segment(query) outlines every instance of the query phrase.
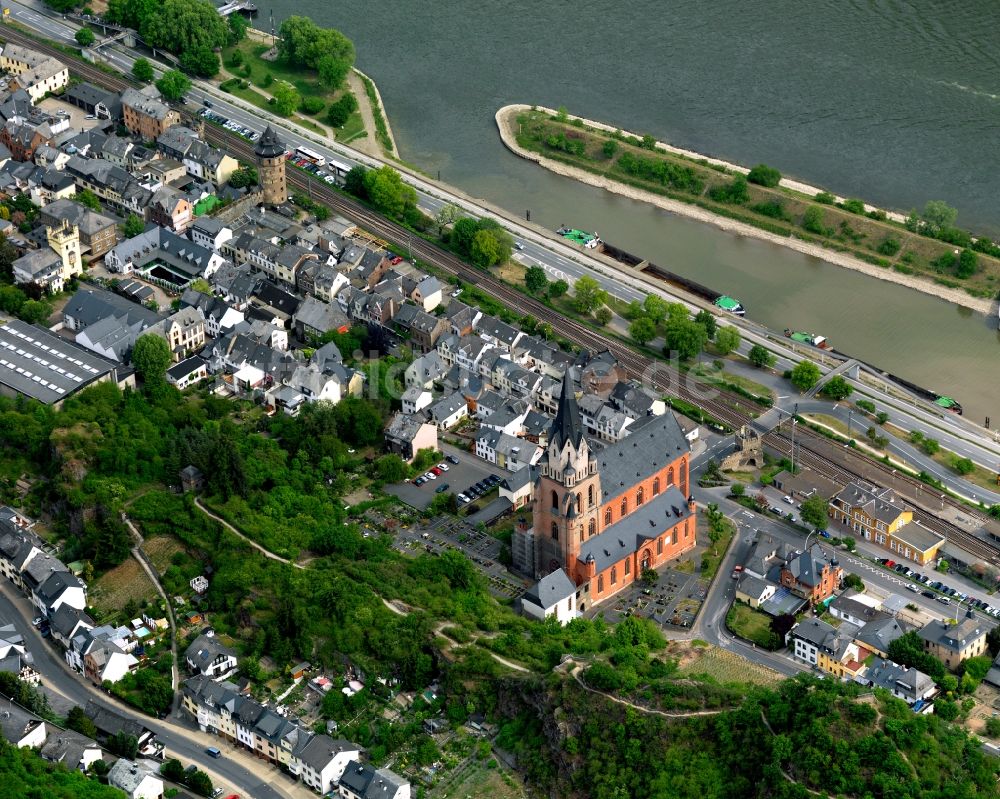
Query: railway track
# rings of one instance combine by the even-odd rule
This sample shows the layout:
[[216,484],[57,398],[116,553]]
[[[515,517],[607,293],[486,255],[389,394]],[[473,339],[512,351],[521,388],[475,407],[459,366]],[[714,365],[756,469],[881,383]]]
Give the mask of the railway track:
[[[752,422],[761,409],[738,395],[703,384],[666,362],[649,359],[616,339],[599,334],[578,321],[563,316],[537,300],[468,265],[443,248],[412,236],[406,229],[296,169],[288,169],[288,182],[395,246],[408,246],[415,256],[468,283],[480,286],[505,305],[549,324],[560,335],[578,345],[595,352],[607,350],[614,354],[629,376],[700,407],[733,429]],[[927,503],[939,497],[943,509],[946,504],[984,523],[990,517],[918,481],[858,452],[838,446],[805,427],[801,427],[796,442],[796,461],[839,483],[859,478],[893,488],[919,508],[915,513],[922,523],[991,563],[1000,564],[1000,548],[934,516],[924,508]],[[207,124],[205,138],[251,164],[255,159],[252,144],[238,135]],[[72,71],[89,81],[117,91],[136,85],[132,79],[109,74],[86,62],[74,60]],[[2,29],[1,38],[66,59],[63,52],[9,27]],[[765,433],[764,443],[785,456],[791,452],[790,442],[780,430]]]

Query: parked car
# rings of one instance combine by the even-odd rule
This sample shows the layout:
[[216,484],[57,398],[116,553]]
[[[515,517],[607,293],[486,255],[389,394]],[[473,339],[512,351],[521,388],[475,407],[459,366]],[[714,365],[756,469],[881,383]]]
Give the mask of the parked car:
[[394,266],[400,264],[403,260],[401,256],[395,256],[390,260],[390,264]]
[[446,464],[446,463],[442,462],[437,465],[437,468],[443,471],[448,471],[450,467]]
[[731,575],[731,579],[739,579],[744,569],[743,565],[738,565],[733,568]]
[[465,504],[471,501],[469,497],[465,493],[461,493],[456,497],[460,503]]
[[908,583],[905,587],[907,591],[908,590],[915,593],[919,593],[919,589],[916,585],[912,583]]
[[794,501],[792,497],[788,495],[784,495],[782,499],[786,503],[790,505],[795,505]]
[[435,466],[430,469],[430,472],[436,476],[440,476],[442,474],[442,470],[439,467]]
[[33,618],[32,625],[37,628],[41,625],[44,620],[43,617],[40,616]]
[[888,558],[879,558],[875,561],[881,565],[886,565],[888,562]]
[[426,481],[426,479],[422,476],[420,476],[413,480],[413,483],[418,486],[419,486],[423,485]]
[[883,565],[887,568],[892,568],[896,565],[894,560],[889,559],[887,559],[883,561]]
[[932,599],[936,598],[937,595],[933,592],[928,590],[926,590],[922,592],[922,596]]
[[936,599],[941,603],[946,605],[950,605],[951,604],[951,600],[947,597],[943,596],[937,596]]
[[449,489],[449,484],[446,483],[439,486],[435,489],[435,493],[439,494],[443,493]]
[[515,244],[515,248],[518,250],[524,250],[524,245],[521,241],[516,241]]
[[462,294],[463,290],[462,288],[459,288],[452,292],[450,296],[453,298],[460,296]]
[[436,475],[432,472],[428,471],[430,472],[427,472],[423,475],[425,479],[430,480],[435,480],[437,479],[437,475]]
[[460,463],[460,459],[455,456],[450,454],[446,456],[446,460],[451,463],[456,465]]

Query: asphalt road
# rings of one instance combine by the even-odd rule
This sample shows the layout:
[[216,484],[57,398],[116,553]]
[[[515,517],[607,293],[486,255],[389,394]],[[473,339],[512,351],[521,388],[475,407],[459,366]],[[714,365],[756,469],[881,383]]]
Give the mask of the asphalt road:
[[[209,774],[216,786],[234,789],[246,797],[257,799],[283,799],[300,793],[289,779],[272,768],[241,753],[237,755],[232,747],[213,735],[212,744],[201,742],[202,735],[194,728],[175,721],[158,721],[140,714],[113,700],[70,669],[55,646],[47,642],[31,624],[31,608],[29,602],[5,579],[0,587],[0,613],[11,622],[24,637],[26,645],[34,657],[34,667],[41,676],[43,687],[80,706],[91,700],[106,708],[132,717],[154,732],[164,745],[168,757],[175,757],[186,763],[193,763]],[[240,764],[242,759],[250,759],[256,767],[271,772],[266,779]],[[215,745],[224,751],[223,758],[215,759],[205,753],[205,745]]]

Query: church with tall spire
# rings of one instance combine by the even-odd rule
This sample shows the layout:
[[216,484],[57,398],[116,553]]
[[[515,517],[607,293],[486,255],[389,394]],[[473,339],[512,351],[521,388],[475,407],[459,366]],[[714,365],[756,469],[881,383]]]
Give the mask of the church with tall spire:
[[575,383],[569,369],[564,377],[557,412],[550,429],[547,448],[540,462],[532,500],[533,527],[516,531],[516,550],[526,554],[515,566],[541,580],[529,593],[533,598],[545,593],[546,585],[562,584],[568,605],[557,616],[567,619],[610,598],[640,578],[644,570],[657,569],[695,547],[695,503],[690,496],[689,473],[690,447],[672,412],[636,419],[627,437],[611,444],[589,441],[578,405]]

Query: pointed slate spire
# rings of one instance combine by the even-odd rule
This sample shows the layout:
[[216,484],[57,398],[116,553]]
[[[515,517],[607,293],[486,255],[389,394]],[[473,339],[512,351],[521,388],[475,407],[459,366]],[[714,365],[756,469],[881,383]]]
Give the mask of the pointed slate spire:
[[269,124],[255,145],[255,154],[260,157],[265,158],[273,158],[284,154],[285,149],[277,134]]
[[551,440],[555,442],[560,449],[568,442],[572,443],[575,448],[579,447],[583,434],[583,427],[571,377],[568,369],[563,380],[562,389],[557,412],[551,431]]

